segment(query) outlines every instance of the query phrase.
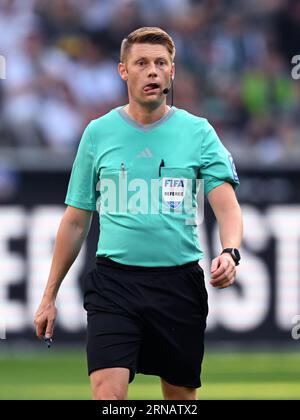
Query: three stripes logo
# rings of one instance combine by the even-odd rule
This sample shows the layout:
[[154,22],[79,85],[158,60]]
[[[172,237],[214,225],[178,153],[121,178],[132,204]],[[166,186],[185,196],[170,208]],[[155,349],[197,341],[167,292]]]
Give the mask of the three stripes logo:
[[139,157],[150,158],[153,156],[151,152],[148,148],[145,148],[144,150],[140,152],[137,156]]

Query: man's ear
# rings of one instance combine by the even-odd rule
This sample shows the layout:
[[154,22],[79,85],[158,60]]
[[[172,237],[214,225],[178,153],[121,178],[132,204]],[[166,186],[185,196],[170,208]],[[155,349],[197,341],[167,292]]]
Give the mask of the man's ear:
[[172,63],[171,71],[171,75],[172,81],[174,80],[175,76],[175,65],[176,64]]
[[118,69],[120,76],[121,77],[123,81],[127,81],[128,79],[128,75],[126,67],[127,66],[123,63],[119,63],[118,65]]

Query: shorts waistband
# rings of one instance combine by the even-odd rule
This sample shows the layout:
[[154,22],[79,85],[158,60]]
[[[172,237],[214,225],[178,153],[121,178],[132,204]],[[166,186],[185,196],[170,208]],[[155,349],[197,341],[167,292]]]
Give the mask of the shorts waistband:
[[166,272],[179,270],[181,269],[190,268],[198,265],[198,259],[197,261],[193,261],[182,265],[170,266],[152,267],[142,266],[126,265],[128,264],[119,263],[107,257],[100,256],[96,256],[96,264],[99,265],[106,265],[112,267],[119,268],[124,270],[137,271],[148,271],[146,272],[164,271]]

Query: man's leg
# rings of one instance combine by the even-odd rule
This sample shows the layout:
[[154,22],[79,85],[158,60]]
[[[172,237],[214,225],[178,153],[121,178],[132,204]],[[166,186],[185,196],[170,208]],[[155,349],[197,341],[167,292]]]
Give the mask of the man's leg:
[[125,400],[127,397],[129,378],[129,369],[125,368],[104,368],[95,371],[91,373],[90,378],[92,390],[92,395],[94,400]]
[[177,386],[170,384],[161,378],[161,384],[163,395],[165,400],[197,400],[197,388],[185,387],[181,386]]

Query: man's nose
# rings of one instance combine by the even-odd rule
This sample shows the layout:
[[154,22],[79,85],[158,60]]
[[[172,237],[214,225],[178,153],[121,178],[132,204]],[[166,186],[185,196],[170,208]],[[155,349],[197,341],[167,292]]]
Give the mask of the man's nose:
[[156,77],[157,75],[157,69],[155,63],[151,63],[149,66],[148,71],[148,77]]

